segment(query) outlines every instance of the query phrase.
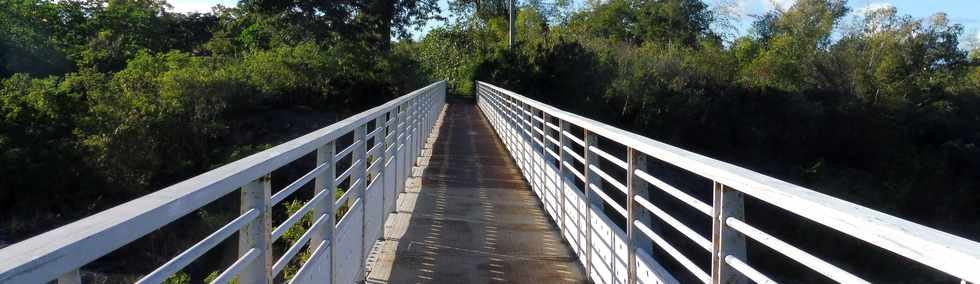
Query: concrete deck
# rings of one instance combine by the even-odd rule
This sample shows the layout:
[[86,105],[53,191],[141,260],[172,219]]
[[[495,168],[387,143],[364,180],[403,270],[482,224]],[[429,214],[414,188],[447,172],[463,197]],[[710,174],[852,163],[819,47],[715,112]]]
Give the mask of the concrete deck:
[[586,283],[586,277],[571,251],[562,240],[556,227],[548,220],[539,202],[483,116],[474,104],[461,102],[450,102],[441,120],[436,122],[438,131],[432,145],[427,146],[421,164],[421,178],[413,178],[406,192],[398,198],[397,212],[390,216],[385,228],[385,240],[376,245],[369,261],[368,283]]

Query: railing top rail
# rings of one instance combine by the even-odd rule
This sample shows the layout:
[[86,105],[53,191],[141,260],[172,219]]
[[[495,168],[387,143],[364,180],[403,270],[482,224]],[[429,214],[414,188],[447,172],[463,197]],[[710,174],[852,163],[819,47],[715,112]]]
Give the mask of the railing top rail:
[[21,278],[25,274],[54,276],[29,282],[43,282],[86,264],[167,224],[297,159],[314,151],[319,147],[348,133],[358,126],[375,119],[380,114],[386,113],[405,102],[419,95],[430,91],[446,82],[439,81],[383,104],[302,136],[136,199],[12,245],[0,250],[0,282]]
[[756,172],[694,153],[584,117],[559,109],[487,83],[478,81],[478,85],[485,86],[547,113],[552,116],[586,129],[590,132],[616,142],[640,152],[709,179],[726,185],[758,199],[808,219],[962,279],[975,283],[980,282],[980,243],[921,225],[799,186],[782,181]]

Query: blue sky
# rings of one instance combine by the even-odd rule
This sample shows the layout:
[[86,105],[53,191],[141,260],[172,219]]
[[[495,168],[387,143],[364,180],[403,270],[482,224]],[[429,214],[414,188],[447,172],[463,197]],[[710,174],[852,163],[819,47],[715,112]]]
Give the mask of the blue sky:
[[[849,4],[852,9],[852,13],[858,13],[870,7],[880,7],[890,5],[897,7],[899,14],[907,14],[917,18],[925,18],[937,12],[946,12],[953,23],[965,25],[966,34],[980,37],[980,1],[976,0],[850,0]],[[787,8],[796,0],[705,0],[715,8],[718,2],[725,2],[734,3],[735,14],[739,17],[735,24],[738,29],[739,34],[744,34],[748,29],[752,20],[751,15],[758,15],[779,7]],[[219,4],[233,6],[237,4],[238,0],[167,0],[177,12],[209,12],[212,6]],[[441,23],[433,22],[424,27],[422,32],[415,32],[415,38],[421,37],[428,30]],[[448,14],[447,0],[439,0],[444,14]],[[580,5],[585,0],[574,0]],[[961,40],[965,41],[966,36]]]

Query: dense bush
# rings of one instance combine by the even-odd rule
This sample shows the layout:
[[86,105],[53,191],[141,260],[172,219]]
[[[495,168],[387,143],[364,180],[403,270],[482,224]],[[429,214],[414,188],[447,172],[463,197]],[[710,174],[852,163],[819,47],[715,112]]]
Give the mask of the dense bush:
[[[471,79],[483,80],[608,123],[894,215],[972,239],[980,239],[979,204],[980,166],[980,116],[976,116],[980,96],[977,79],[980,62],[958,47],[963,28],[939,14],[925,20],[900,15],[892,8],[873,11],[841,26],[849,7],[841,0],[799,0],[790,8],[759,17],[751,34],[725,42],[708,27],[718,18],[697,0],[641,1],[611,1],[596,3],[574,13],[566,21],[546,22],[534,5],[524,7],[517,18],[519,39],[516,48],[506,49],[506,27],[494,25],[493,18],[480,23],[465,22],[430,34],[420,41],[423,48],[480,44],[466,52],[450,51],[418,60],[429,70],[458,81],[459,93],[472,93]],[[894,272],[896,267],[910,267],[887,257],[867,257],[881,251],[842,240],[815,226],[791,226],[766,214],[782,213],[752,205],[749,218],[772,232],[837,261],[862,275],[891,275],[877,280],[888,282],[938,281],[943,278],[921,267]],[[779,262],[755,258],[761,266],[778,272],[779,278],[802,282],[820,282],[813,276]],[[842,35],[839,40],[830,40],[834,31]]]
[[[0,247],[143,195],[298,136],[428,84],[430,79],[419,72],[419,65],[403,45],[377,44],[391,41],[390,33],[405,35],[405,29],[437,14],[432,0],[399,1],[388,8],[373,1],[359,1],[357,12],[328,1],[245,1],[238,7],[217,7],[213,13],[173,14],[164,0],[15,0],[0,2],[0,178]],[[90,268],[122,283],[150,270],[226,222],[237,209],[235,200],[224,200],[175,222],[182,230],[154,233],[99,261]],[[214,267],[193,266],[172,281],[182,283],[203,280]],[[219,255],[230,248],[222,246],[202,261],[203,265],[228,261]],[[138,264],[125,265],[130,258],[148,259]],[[284,177],[293,169],[283,168]]]
[[[207,15],[170,13],[164,0],[0,0],[0,178],[0,244],[16,241],[142,195],[289,139],[437,80],[449,79],[450,94],[471,95],[475,80],[483,80],[620,127],[889,213],[972,239],[980,239],[980,193],[980,50],[962,50],[959,43],[964,29],[941,14],[923,20],[901,15],[894,8],[874,10],[848,21],[848,4],[842,0],[797,0],[793,6],[758,17],[750,34],[727,40],[711,27],[725,26],[724,17],[699,0],[597,1],[573,10],[569,1],[556,1],[557,6],[529,0],[518,12],[516,47],[507,48],[506,1],[450,1],[455,20],[428,32],[420,41],[391,41],[391,34],[405,35],[410,26],[438,16],[435,0],[392,1],[244,1],[237,7],[222,7]],[[879,252],[837,242],[823,231],[787,226],[765,214],[778,212],[750,208],[750,219],[775,233],[867,274],[876,263],[892,269],[898,264],[866,255]],[[154,234],[133,245],[147,250],[134,255],[160,262],[195,240],[194,234],[216,228],[234,207],[226,204],[205,209],[178,223],[188,229],[174,236]],[[914,269],[889,274],[882,282],[937,281],[937,276]],[[781,269],[781,278],[797,282],[819,281],[798,271]],[[202,279],[214,269],[193,268],[174,282]],[[150,268],[105,266],[101,269],[131,275]],[[777,261],[760,263],[767,267],[786,266]]]

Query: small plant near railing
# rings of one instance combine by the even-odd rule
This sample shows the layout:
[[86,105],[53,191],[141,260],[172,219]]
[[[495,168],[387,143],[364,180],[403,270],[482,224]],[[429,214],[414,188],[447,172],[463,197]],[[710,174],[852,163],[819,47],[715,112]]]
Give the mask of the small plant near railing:
[[[211,272],[203,281],[205,283],[210,283],[214,282],[221,273],[222,271],[219,270]],[[239,284],[239,279],[238,277],[234,277],[227,283],[232,284]]]
[[[298,241],[307,230],[312,226],[313,217],[313,213],[311,210],[301,218],[301,220],[287,230],[282,237],[284,239],[286,244],[292,244]],[[310,256],[310,250],[303,250],[294,258],[289,263],[283,270],[284,275],[284,279],[292,279],[303,263],[306,263]],[[288,217],[300,210],[306,203],[299,200],[294,200],[284,205],[286,206]]]
[[[366,177],[365,181],[366,181],[365,185],[369,185],[374,179],[374,174],[369,171],[366,175]],[[366,167],[370,168],[371,164],[372,166],[375,158],[374,155],[369,155],[366,160]]]
[[190,276],[185,272],[182,271],[175,274],[174,275],[163,282],[165,284],[187,284],[191,283]]
[[[335,224],[340,222],[340,221],[349,209],[349,203],[351,202],[348,202],[341,205],[341,206],[336,209],[336,217]],[[334,200],[336,200],[340,198],[347,190],[343,188],[338,187],[336,190]]]

